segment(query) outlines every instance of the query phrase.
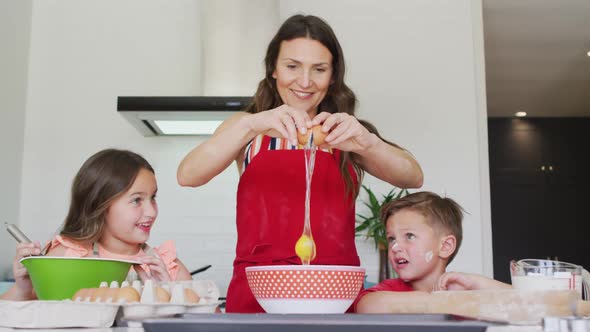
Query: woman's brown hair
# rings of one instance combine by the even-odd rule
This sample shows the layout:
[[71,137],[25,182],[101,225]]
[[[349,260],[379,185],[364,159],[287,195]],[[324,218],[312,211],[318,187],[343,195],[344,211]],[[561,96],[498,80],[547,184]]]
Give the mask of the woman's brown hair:
[[89,158],[82,166],[73,180],[71,192],[71,200],[68,214],[65,219],[63,228],[60,234],[74,240],[85,242],[94,242],[100,238],[105,222],[105,216],[112,202],[131,187],[142,168],[154,173],[152,166],[141,156],[133,152],[125,150],[107,149],[98,152]]
[[[333,59],[332,64],[333,70],[332,82],[325,97],[318,106],[318,112],[325,112],[332,113],[343,112],[351,115],[355,114],[356,98],[352,90],[344,83],[345,63],[341,47],[335,34],[329,25],[320,18],[312,15],[294,15],[287,19],[281,26],[267,48],[265,59],[265,78],[260,82],[252,103],[245,110],[250,113],[256,113],[272,109],[281,106],[283,102],[276,88],[276,81],[272,76],[275,69],[282,42],[300,38],[306,38],[318,41],[330,51]],[[340,170],[346,184],[347,191],[355,197],[358,193],[364,171],[360,166],[357,159],[348,152],[342,151],[340,159]],[[347,166],[351,163],[358,177],[358,182],[355,187]],[[377,130],[371,125],[375,132]]]

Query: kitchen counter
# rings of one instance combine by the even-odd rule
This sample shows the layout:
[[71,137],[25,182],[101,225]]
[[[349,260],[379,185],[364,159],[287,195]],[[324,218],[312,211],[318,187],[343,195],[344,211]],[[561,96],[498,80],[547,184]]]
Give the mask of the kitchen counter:
[[[143,328],[139,327],[122,327],[102,328],[96,329],[88,328],[84,328],[76,329],[78,328],[58,329],[18,329],[4,328],[0,327],[0,332],[18,331],[19,332],[44,332],[48,331],[55,332],[59,331],[68,332],[145,332]],[[543,332],[543,328],[540,326],[493,326],[487,328],[485,332]]]
[[[108,332],[193,332],[214,330],[218,332],[231,331],[248,331],[267,332],[273,331],[292,332],[304,331],[309,332],[353,332],[369,330],[373,332],[428,332],[432,331],[461,332],[543,332],[543,327],[539,325],[508,325],[496,323],[462,318],[457,316],[437,314],[310,314],[305,315],[289,314],[282,315],[278,314],[185,314],[180,317],[172,318],[157,318],[138,321],[116,320],[116,327],[100,328],[35,329],[24,329],[0,328],[0,332],[9,331],[25,331]],[[590,332],[590,329],[574,329],[570,328],[571,332]],[[560,320],[556,318],[546,321],[551,325]]]

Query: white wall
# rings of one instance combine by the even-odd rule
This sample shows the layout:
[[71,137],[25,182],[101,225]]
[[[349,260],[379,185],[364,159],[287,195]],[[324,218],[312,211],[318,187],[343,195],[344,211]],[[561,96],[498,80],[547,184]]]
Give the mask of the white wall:
[[[265,76],[263,62],[268,43],[273,36],[279,25],[279,2],[274,0],[200,0],[201,14],[202,70],[201,74],[203,94],[209,96],[250,96],[255,94],[259,81]],[[252,20],[253,17],[261,19]]]
[[[141,137],[116,111],[116,97],[123,95],[198,95],[201,91],[199,2],[187,0],[109,0],[105,1],[45,0],[33,2],[33,10],[20,212],[20,223],[24,231],[39,239],[48,239],[63,219],[67,210],[71,180],[83,161],[97,150],[108,147],[127,148],[143,154],[154,166],[158,177],[160,214],[150,242],[155,245],[165,239],[176,239],[181,258],[190,269],[213,263],[213,268],[198,276],[215,279],[223,289],[229,281],[235,243],[235,195],[238,178],[234,165],[205,186],[197,189],[179,188],[174,175],[179,161],[201,139],[191,138]],[[333,26],[344,48],[349,69],[347,79],[360,101],[359,114],[375,123],[384,135],[410,149],[420,161],[426,174],[425,188],[451,196],[461,203],[469,213],[465,222],[465,242],[453,268],[474,272],[491,271],[483,266],[491,263],[491,249],[486,248],[489,202],[480,197],[488,195],[489,187],[479,179],[487,177],[487,158],[480,148],[487,140],[484,126],[485,106],[482,102],[483,76],[477,46],[482,41],[480,1],[323,1],[280,1],[281,20],[298,10],[322,16]],[[361,258],[373,280],[376,274],[376,255],[370,242],[361,245]],[[372,188],[385,193],[389,187],[368,178]],[[252,16],[251,23],[266,18]],[[262,59],[252,66],[262,66]]]
[[[320,16],[330,23],[342,45],[347,65],[347,81],[359,100],[358,116],[374,123],[383,136],[409,149],[419,161],[425,173],[424,189],[447,195],[460,203],[467,212],[463,225],[464,243],[450,269],[492,275],[492,262],[489,199],[486,121],[481,2],[468,0],[425,1],[339,0],[282,0],[281,16],[285,18],[296,13],[312,14]],[[360,244],[360,252],[363,264],[374,271],[378,263],[373,244]],[[388,184],[369,178],[366,183],[383,194],[389,190]]]
[[2,127],[0,131],[0,154],[1,158],[0,167],[0,253],[0,280],[7,278],[12,278],[11,264],[15,250],[15,240],[5,231],[4,222],[18,224],[19,214],[20,187],[23,147],[23,137],[25,122],[26,88],[27,69],[29,52],[29,39],[31,20],[31,1],[27,0],[19,1],[0,0],[0,112]]

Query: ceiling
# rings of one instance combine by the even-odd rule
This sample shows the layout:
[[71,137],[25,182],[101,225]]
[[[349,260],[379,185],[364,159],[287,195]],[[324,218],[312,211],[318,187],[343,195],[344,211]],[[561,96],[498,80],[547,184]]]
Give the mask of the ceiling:
[[483,14],[484,26],[487,97],[487,109],[489,117],[512,117],[516,111],[526,111],[529,117],[590,117],[590,56],[586,53],[590,52],[590,0],[483,0],[484,8]]

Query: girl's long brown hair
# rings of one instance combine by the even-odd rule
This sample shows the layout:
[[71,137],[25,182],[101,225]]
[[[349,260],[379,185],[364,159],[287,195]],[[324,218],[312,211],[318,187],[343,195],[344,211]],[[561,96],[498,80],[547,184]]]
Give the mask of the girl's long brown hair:
[[82,166],[73,180],[71,192],[71,200],[68,214],[65,219],[63,228],[60,234],[74,240],[85,242],[93,242],[98,240],[102,233],[105,222],[105,217],[111,203],[132,186],[140,170],[145,169],[154,173],[152,166],[141,156],[130,151],[111,149],[107,149],[99,152],[90,157]]

